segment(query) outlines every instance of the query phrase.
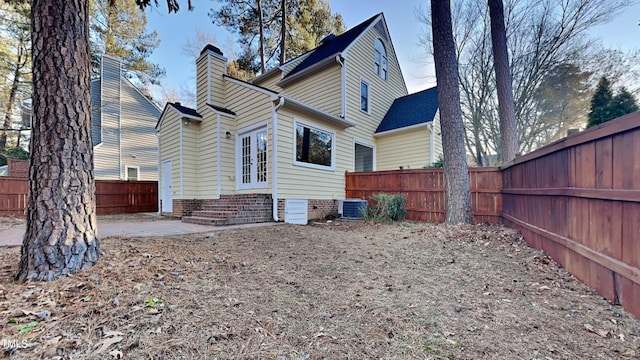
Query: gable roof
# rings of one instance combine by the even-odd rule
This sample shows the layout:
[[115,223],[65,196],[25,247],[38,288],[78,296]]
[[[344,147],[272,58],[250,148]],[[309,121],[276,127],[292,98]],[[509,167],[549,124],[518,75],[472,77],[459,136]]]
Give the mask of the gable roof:
[[313,50],[311,52],[304,61],[299,64],[285,76],[285,79],[298,73],[328,58],[333,57],[343,51],[365,31],[382,13],[379,13],[365,21],[343,33],[332,38],[329,35],[324,42]]
[[395,99],[375,132],[377,134],[398,129],[433,121],[438,109],[438,94],[437,87],[433,87],[422,91]]
[[173,103],[167,102],[163,110],[158,119],[158,121],[155,127],[158,132],[166,114],[169,109],[173,109],[173,110],[178,112],[181,118],[185,118],[192,119],[198,121],[202,121],[202,117],[196,110],[183,106],[179,102]]
[[174,102],[176,103],[167,103],[168,106],[172,106],[174,108],[183,115],[187,115],[188,117],[192,117],[201,119],[203,117],[194,109],[183,106],[178,102]]
[[236,113],[228,109],[221,107],[217,106],[207,103],[206,105],[218,112],[233,116],[237,115],[236,114]]

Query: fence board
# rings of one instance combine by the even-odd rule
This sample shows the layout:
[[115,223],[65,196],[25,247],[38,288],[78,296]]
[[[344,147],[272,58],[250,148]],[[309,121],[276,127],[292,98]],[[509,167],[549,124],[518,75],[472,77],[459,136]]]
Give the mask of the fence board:
[[503,220],[505,224],[520,230],[531,246],[543,249],[580,280],[586,283],[612,302],[619,303],[636,316],[640,317],[640,218],[640,112],[636,112],[560,141],[519,158],[501,169],[503,177]]
[[[440,169],[415,169],[411,170],[400,170],[346,173],[346,198],[355,198],[370,199],[372,194],[383,193],[401,193],[406,195],[407,220],[434,222],[443,222],[446,214],[446,204],[444,170]],[[498,168],[469,168],[471,193],[472,211],[475,222],[490,222],[499,223],[502,209],[502,198],[500,192],[502,185],[502,178]]]
[[[158,190],[156,181],[128,181],[106,180],[96,180],[96,203],[98,215],[145,212],[156,212],[158,209]],[[25,216],[28,199],[28,179],[20,178],[16,178],[0,177],[0,216]]]

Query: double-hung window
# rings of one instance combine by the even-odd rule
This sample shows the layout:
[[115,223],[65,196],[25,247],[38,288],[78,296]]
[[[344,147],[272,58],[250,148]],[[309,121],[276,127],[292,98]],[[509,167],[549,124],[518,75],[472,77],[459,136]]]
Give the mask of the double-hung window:
[[361,79],[360,88],[360,109],[365,112],[369,113],[370,98],[369,85],[366,81],[362,80]]

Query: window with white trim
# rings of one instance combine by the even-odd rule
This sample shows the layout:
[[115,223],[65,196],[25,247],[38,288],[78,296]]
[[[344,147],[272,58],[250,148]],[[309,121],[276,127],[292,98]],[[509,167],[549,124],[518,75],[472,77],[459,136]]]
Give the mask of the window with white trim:
[[126,166],[126,180],[139,180],[139,167],[130,166]]
[[380,39],[376,39],[374,47],[374,72],[380,77],[384,80],[387,80],[388,68],[388,60],[386,50],[383,43]]
[[334,161],[335,151],[334,147],[335,141],[335,133],[302,123],[296,121],[295,126],[295,145],[296,151],[294,164],[304,166],[320,169],[330,170],[334,170]]
[[366,81],[362,80],[361,79],[360,88],[360,109],[365,112],[369,114],[369,100],[370,98],[369,85]]

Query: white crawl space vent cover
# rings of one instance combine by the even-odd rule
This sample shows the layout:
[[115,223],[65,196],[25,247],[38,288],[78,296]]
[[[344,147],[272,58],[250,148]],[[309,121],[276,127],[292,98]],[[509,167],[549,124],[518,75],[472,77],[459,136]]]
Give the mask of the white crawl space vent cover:
[[308,200],[285,200],[285,212],[284,219],[285,223],[294,224],[299,224],[306,225],[308,222]]

